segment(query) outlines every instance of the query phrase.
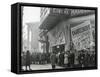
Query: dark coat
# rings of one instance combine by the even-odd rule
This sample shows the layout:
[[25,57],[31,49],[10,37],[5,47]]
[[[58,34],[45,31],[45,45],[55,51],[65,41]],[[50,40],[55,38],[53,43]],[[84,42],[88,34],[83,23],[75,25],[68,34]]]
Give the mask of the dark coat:
[[60,64],[63,65],[64,63],[64,54],[62,52],[59,56]]
[[31,62],[30,57],[30,52],[28,50],[26,53],[26,65],[30,65]]
[[85,66],[88,66],[90,62],[90,55],[88,53],[85,55],[84,64],[85,62]]
[[68,62],[69,66],[73,66],[74,65],[74,61],[75,57],[74,53],[70,53],[68,56]]
[[95,64],[95,54],[92,54],[90,57],[90,62],[93,67]]
[[52,66],[53,65],[57,64],[56,63],[56,55],[55,54],[51,54],[50,58]]
[[70,57],[71,59],[71,64],[75,64],[74,63],[75,56],[74,53],[71,53]]
[[78,58],[80,64],[84,64],[85,58],[85,53],[84,55],[83,53],[79,55]]

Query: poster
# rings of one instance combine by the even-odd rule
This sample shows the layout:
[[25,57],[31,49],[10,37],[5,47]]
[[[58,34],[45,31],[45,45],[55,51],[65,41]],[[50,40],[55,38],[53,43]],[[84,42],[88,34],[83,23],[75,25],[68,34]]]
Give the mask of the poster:
[[86,21],[82,23],[81,24],[76,26],[72,28],[71,27],[71,32],[72,40],[76,49],[78,50],[87,49],[85,48],[90,48],[91,38],[92,38],[91,31],[91,26],[90,21]]

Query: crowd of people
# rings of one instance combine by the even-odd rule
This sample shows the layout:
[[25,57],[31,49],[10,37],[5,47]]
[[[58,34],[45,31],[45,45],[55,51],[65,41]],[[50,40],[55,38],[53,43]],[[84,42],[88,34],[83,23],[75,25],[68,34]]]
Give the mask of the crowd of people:
[[[73,68],[80,67],[84,67],[95,66],[95,52],[93,51],[86,50],[82,49],[84,50],[77,51],[77,58],[76,57],[75,53],[76,55],[75,51],[76,53],[76,49],[74,52],[73,50],[71,51],[57,53],[57,54],[53,52],[51,56],[51,60],[52,68],[54,69],[56,66],[57,65],[67,68]],[[76,65],[75,60],[77,60],[77,64]]]
[[26,70],[28,70],[27,68],[28,66],[30,70],[30,65],[33,64],[46,64],[50,63],[50,54],[48,53],[44,53],[36,52],[30,53],[30,51],[28,49],[26,52],[22,52],[22,64],[21,62],[22,66],[25,66],[26,68]]
[[[95,51],[83,50],[77,51],[77,59],[76,57],[75,53],[76,55],[76,50],[70,50],[66,52],[62,51],[61,51],[57,53],[56,54],[54,50],[53,52],[46,54],[48,53],[32,53],[31,55],[29,51],[25,52],[23,52],[22,57],[22,66],[26,66],[26,71],[28,66],[31,71],[30,67],[30,64],[51,64],[53,70],[54,68],[55,70],[56,66],[61,66],[67,68],[83,67],[95,66]],[[75,65],[75,61],[76,59],[78,63],[76,64]]]
[[79,66],[84,67],[95,66],[95,52],[93,50],[91,54],[89,51],[87,51],[81,50],[78,57],[79,65]]

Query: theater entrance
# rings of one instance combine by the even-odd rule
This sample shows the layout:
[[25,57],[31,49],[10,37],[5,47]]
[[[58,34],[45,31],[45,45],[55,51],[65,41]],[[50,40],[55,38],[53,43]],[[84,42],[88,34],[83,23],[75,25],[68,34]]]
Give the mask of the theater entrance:
[[52,47],[52,51],[53,51],[57,54],[58,53],[66,51],[65,50],[65,44],[60,44],[62,45],[57,45]]
[[64,54],[65,48],[65,44],[60,44],[62,45],[57,45],[52,47],[53,50],[56,54],[56,64],[60,66],[63,66],[64,64]]

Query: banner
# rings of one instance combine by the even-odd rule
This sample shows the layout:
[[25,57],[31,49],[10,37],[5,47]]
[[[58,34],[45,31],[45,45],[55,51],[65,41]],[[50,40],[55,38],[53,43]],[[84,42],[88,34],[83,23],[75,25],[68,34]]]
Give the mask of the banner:
[[87,21],[83,22],[83,23],[72,28],[71,27],[71,32],[72,40],[76,49],[79,50],[87,48],[91,47],[90,46],[92,36],[91,33],[91,26],[90,21]]
[[48,33],[50,45],[53,46],[64,44],[65,44],[65,37],[64,30],[64,26],[59,25],[53,29],[49,32]]

